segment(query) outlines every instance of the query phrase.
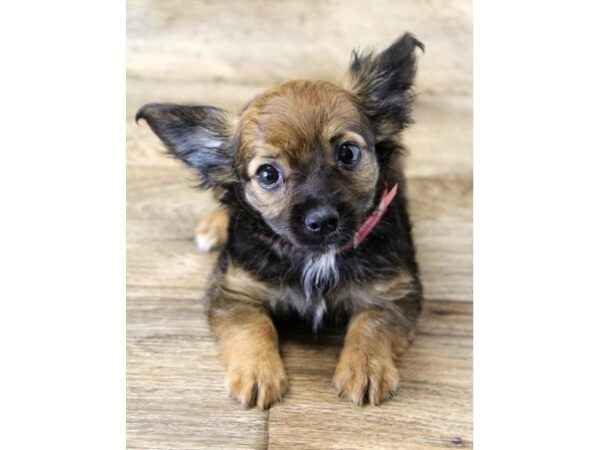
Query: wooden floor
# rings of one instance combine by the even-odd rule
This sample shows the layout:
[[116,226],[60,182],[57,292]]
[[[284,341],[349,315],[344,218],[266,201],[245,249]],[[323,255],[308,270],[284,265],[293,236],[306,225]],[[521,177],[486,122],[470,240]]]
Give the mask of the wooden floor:
[[[471,6],[469,1],[385,1],[365,2],[207,2],[189,1],[128,1],[127,186],[127,448],[183,449],[252,448],[371,448],[424,449],[472,447],[472,169]],[[200,294],[217,255],[198,253],[191,237],[198,217],[213,206],[209,194],[192,189],[195,181],[190,173],[168,157],[147,127],[134,125],[135,109],[149,101],[197,102],[236,109],[269,85],[288,78],[339,79],[353,46],[383,46],[405,30],[412,31],[427,44],[427,52],[421,59],[415,123],[404,139],[411,152],[407,162],[409,200],[427,302],[417,338],[400,365],[402,384],[398,397],[382,406],[357,408],[337,398],[330,381],[343,339],[343,329],[316,336],[295,330],[282,330],[281,349],[291,387],[283,402],[268,411],[245,410],[227,398],[223,382],[224,374],[201,307]]]

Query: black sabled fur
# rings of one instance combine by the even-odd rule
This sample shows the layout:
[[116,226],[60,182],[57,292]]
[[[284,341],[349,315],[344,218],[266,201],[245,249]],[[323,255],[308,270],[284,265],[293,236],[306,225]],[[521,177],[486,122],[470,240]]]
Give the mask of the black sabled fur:
[[230,142],[232,131],[227,112],[219,108],[208,106],[184,106],[165,103],[156,103],[143,106],[136,114],[136,122],[142,119],[146,121],[171,154],[193,168],[199,174],[200,186],[205,189],[225,184],[234,180],[233,162],[234,152]]
[[411,34],[406,33],[383,52],[376,54],[370,51],[360,53],[353,51],[350,67],[351,86],[355,93],[359,96],[366,111],[370,118],[378,127],[381,134],[389,136],[398,132],[411,122],[410,117],[410,108],[413,98],[412,88],[416,72],[416,56],[414,51],[418,48],[424,52],[424,45]]

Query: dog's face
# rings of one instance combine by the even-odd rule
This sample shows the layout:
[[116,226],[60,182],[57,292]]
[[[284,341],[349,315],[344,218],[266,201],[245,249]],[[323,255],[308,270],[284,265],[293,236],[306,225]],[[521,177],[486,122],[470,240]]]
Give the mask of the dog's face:
[[164,104],[147,105],[138,112],[137,119],[144,118],[173,154],[197,170],[203,187],[214,188],[237,184],[245,202],[258,212],[273,231],[286,242],[312,252],[325,251],[342,246],[352,238],[373,204],[380,171],[385,159],[381,153],[381,143],[393,138],[409,121],[410,90],[415,74],[415,48],[423,45],[410,35],[405,35],[380,55],[353,53],[348,87],[344,88],[325,82],[295,81],[286,83],[256,98],[237,117],[217,108],[204,106],[192,107]]
[[352,237],[372,204],[379,171],[375,150],[373,131],[355,95],[330,83],[297,81],[288,83],[266,93],[252,102],[241,115],[239,122],[239,144],[235,159],[236,171],[240,176],[246,201],[260,213],[265,221],[279,236],[296,246],[311,248],[315,250],[342,245]]

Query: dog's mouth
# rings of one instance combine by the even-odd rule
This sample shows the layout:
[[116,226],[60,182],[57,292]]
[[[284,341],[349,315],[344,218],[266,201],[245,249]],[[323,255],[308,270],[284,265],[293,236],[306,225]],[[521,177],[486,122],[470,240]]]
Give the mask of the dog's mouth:
[[345,246],[352,243],[352,235],[341,236],[342,234],[329,236],[318,243],[303,243],[295,242],[280,235],[267,236],[263,234],[257,234],[257,237],[263,242],[281,254],[304,253],[320,254],[334,251],[338,251]]
[[298,246],[283,238],[279,236],[268,236],[261,234],[257,234],[257,237],[264,243],[271,247],[279,253],[283,253],[286,254],[294,252],[298,247]]

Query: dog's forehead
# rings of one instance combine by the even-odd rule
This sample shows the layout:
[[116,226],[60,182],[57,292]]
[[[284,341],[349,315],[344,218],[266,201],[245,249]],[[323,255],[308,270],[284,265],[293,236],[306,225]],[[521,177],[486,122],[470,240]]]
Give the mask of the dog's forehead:
[[242,146],[245,159],[264,153],[277,157],[298,158],[309,157],[322,141],[331,139],[340,134],[351,131],[360,134],[364,127],[364,120],[351,93],[327,82],[293,81],[280,86],[260,96],[251,103],[242,116]]

